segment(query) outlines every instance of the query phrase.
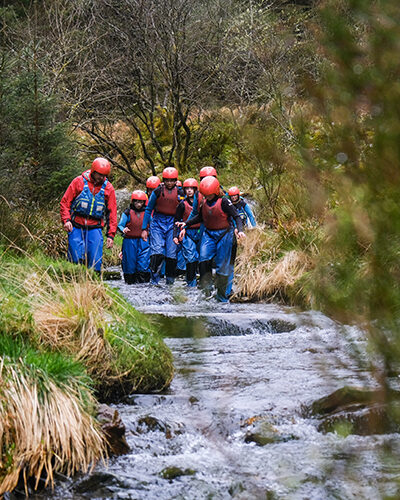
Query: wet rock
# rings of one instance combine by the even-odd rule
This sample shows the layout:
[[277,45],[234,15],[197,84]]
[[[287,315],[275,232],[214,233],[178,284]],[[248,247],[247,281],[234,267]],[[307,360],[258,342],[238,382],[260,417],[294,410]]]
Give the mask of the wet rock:
[[344,435],[353,434],[360,435],[383,434],[400,431],[400,424],[390,417],[387,410],[387,406],[383,404],[377,404],[370,407],[355,411],[340,412],[336,414],[328,416],[322,420],[318,427],[319,431],[324,433],[333,432]]
[[296,439],[298,438],[294,435],[281,433],[274,425],[267,421],[265,421],[256,423],[253,429],[248,431],[245,436],[244,441],[247,443],[254,443],[260,446],[266,446],[264,445],[280,442],[284,442]]
[[178,477],[188,475],[193,475],[197,472],[195,470],[187,468],[188,469],[184,469],[174,466],[164,468],[160,473],[160,476],[165,479],[172,480]]
[[74,489],[76,493],[84,494],[89,496],[91,498],[98,498],[111,497],[113,493],[113,488],[117,487],[123,488],[124,484],[115,476],[109,473],[103,472],[97,472],[79,481],[74,485]]
[[314,402],[310,406],[305,408],[304,414],[308,416],[317,417],[319,421],[318,430],[323,433],[336,432],[343,435],[354,434],[360,435],[383,434],[400,431],[400,394],[396,391],[391,391],[385,395],[380,391],[367,390],[351,387],[344,387]]
[[316,415],[327,414],[346,409],[348,410],[353,409],[362,408],[381,397],[379,391],[366,390],[358,388],[346,386],[335,391],[329,395],[319,399],[312,403],[311,407],[307,407],[305,412],[311,415]]
[[99,404],[97,418],[105,435],[107,441],[108,451],[110,454],[117,455],[122,455],[128,453],[130,450],[128,443],[126,441],[125,433],[126,429],[120,418],[118,411],[105,404]]
[[104,270],[102,274],[102,276],[103,280],[108,281],[116,280],[120,280],[122,279],[121,274],[119,271],[108,271]]
[[279,319],[270,319],[272,320],[264,321],[257,320],[251,323],[252,328],[266,333],[272,334],[287,333],[292,331],[296,329],[296,325],[293,323]]
[[150,415],[145,415],[147,416],[142,417],[137,421],[136,426],[133,432],[137,434],[143,434],[151,431],[155,431],[162,432],[167,439],[171,439],[175,435],[182,433],[182,429],[180,429],[178,425],[176,428],[172,428],[172,426],[161,421]]

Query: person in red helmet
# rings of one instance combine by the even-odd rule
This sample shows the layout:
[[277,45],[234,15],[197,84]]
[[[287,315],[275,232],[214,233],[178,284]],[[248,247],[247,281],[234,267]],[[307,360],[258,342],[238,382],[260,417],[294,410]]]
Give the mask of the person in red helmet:
[[233,204],[237,210],[240,216],[245,227],[247,227],[250,222],[251,227],[256,227],[256,222],[252,211],[248,204],[241,196],[240,189],[236,186],[232,186],[228,191],[228,195]]
[[148,197],[149,199],[151,194],[161,183],[161,180],[156,176],[151,176],[147,179],[146,184],[146,193]]
[[146,193],[141,190],[134,190],[131,196],[131,205],[122,214],[117,228],[123,233],[122,256],[122,268],[126,284],[145,283],[150,280],[149,264],[150,252],[149,244],[141,238],[143,218],[144,218],[146,203],[148,199]]
[[[200,183],[200,192],[205,196],[205,201],[202,205],[200,212],[195,218],[186,221],[180,234],[182,240],[185,236],[185,229],[200,222],[204,223],[205,228],[200,245],[199,267],[200,275],[200,285],[209,297],[212,290],[212,262],[215,258],[216,274],[217,301],[228,302],[227,288],[228,280],[233,268],[232,253],[236,235],[238,239],[245,238],[243,231],[243,224],[237,211],[228,198],[221,196],[219,180],[214,177],[208,175]],[[233,219],[236,225],[234,230]]]
[[79,176],[73,179],[63,196],[60,205],[60,214],[64,230],[68,233],[68,259],[75,263],[83,263],[99,272],[101,268],[103,252],[103,238],[102,229],[107,219],[107,236],[106,247],[111,249],[117,228],[117,207],[114,187],[108,180],[111,168],[109,160],[99,157],[92,162],[91,169],[84,172]]
[[163,182],[152,192],[146,209],[142,227],[142,237],[145,242],[148,238],[149,230],[151,235],[150,242],[150,262],[151,284],[159,284],[161,267],[165,257],[165,269],[166,284],[173,284],[176,272],[177,252],[177,248],[173,240],[174,217],[179,201],[179,192],[176,184],[178,177],[178,172],[176,168],[168,167],[163,170]]
[[199,255],[198,250],[200,238],[200,223],[192,226],[186,230],[186,236],[181,243],[179,240],[179,230],[177,222],[186,222],[192,210],[194,196],[198,189],[198,182],[192,178],[184,180],[183,189],[186,195],[185,199],[181,201],[177,208],[175,216],[174,237],[174,242],[182,247],[182,255],[186,265],[186,282],[189,287],[196,287],[196,272],[198,265],[198,261]]

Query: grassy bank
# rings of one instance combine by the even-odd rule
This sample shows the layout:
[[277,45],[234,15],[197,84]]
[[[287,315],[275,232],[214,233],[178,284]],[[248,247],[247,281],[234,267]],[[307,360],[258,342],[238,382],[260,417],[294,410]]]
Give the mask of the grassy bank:
[[43,472],[47,483],[51,482],[54,472],[59,471],[70,474],[78,470],[86,470],[105,455],[105,439],[94,416],[98,400],[109,401],[133,392],[160,391],[170,383],[173,373],[171,353],[143,315],[134,310],[123,298],[83,268],[60,261],[53,261],[38,254],[35,258],[16,257],[7,252],[1,256],[0,291],[0,388],[2,403],[0,410],[0,494],[13,489],[21,477],[39,479]]

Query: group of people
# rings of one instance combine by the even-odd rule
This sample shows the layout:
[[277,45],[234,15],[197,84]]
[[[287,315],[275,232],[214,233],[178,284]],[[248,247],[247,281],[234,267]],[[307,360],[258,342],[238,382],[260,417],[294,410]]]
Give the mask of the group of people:
[[84,263],[100,273],[102,261],[103,241],[102,228],[107,225],[106,247],[111,249],[117,229],[123,234],[122,255],[122,268],[125,282],[129,284],[149,282],[156,286],[165,275],[166,284],[173,284],[179,268],[184,273],[188,287],[196,287],[199,274],[199,285],[207,296],[212,296],[214,288],[217,301],[228,302],[232,289],[237,240],[245,238],[244,228],[249,225],[257,225],[250,207],[240,195],[240,191],[235,185],[226,192],[220,185],[215,167],[208,166],[201,169],[199,175],[200,179],[188,178],[182,184],[178,179],[178,170],[173,167],[164,168],[161,181],[157,176],[148,177],[146,184],[146,191],[138,190],[133,191],[130,205],[122,214],[117,225],[117,208],[115,191],[108,179],[111,169],[109,161],[104,158],[96,158],[90,168],[72,181],[61,200],[61,217],[64,229],[68,232],[68,259],[76,263]]

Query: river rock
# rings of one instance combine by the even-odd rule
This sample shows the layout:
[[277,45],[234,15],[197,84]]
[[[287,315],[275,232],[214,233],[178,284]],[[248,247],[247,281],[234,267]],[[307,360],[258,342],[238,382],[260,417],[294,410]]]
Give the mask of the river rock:
[[400,421],[398,417],[400,408],[400,394],[396,391],[391,391],[385,394],[381,391],[350,387],[345,386],[325,397],[318,399],[305,409],[306,416],[316,417],[319,421],[318,430],[323,433],[334,432],[345,435],[349,434],[366,435],[391,433],[400,431]]
[[125,436],[125,426],[121,420],[118,411],[105,404],[99,404],[97,418],[105,435],[107,441],[108,451],[110,454],[117,455],[122,455],[128,453],[130,449]]
[[267,421],[262,421],[256,423],[251,430],[247,431],[244,440],[246,443],[250,443],[254,442],[257,446],[266,446],[264,445],[280,442],[284,442],[292,440],[297,438],[295,435],[282,433],[271,423]]
[[187,468],[188,469],[184,469],[174,466],[164,468],[160,473],[160,476],[164,479],[172,480],[178,477],[186,475],[193,475],[197,472],[195,470]]

